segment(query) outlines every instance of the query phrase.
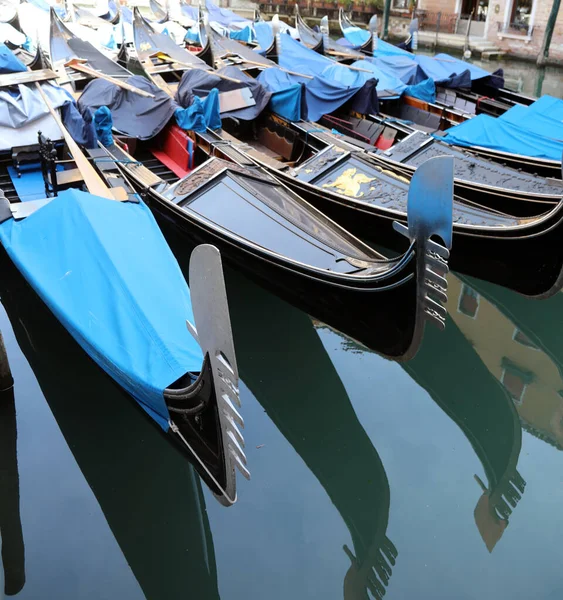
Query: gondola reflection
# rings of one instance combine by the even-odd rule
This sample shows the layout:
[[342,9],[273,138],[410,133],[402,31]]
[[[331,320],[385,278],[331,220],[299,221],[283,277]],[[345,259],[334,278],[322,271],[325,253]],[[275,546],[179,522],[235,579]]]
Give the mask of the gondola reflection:
[[[525,489],[525,481],[516,468],[521,449],[522,435],[519,417],[509,392],[491,372],[475,348],[473,337],[469,337],[458,325],[457,319],[452,316],[457,306],[460,282],[453,276],[449,276],[449,312],[445,332],[428,331],[421,349],[415,358],[402,366],[409,375],[429,393],[431,397],[461,430],[472,446],[482,465],[487,479],[486,484],[475,474],[475,479],[482,492],[476,504],[474,518],[480,534],[488,550],[492,552],[508,525],[510,515],[518,503]],[[360,352],[364,350],[352,341],[343,338],[342,345],[344,349]],[[486,335],[495,335],[487,330]]]
[[386,534],[389,516],[390,500],[389,483],[380,457],[359,421],[341,380],[308,316],[239,276],[228,274],[227,281],[232,323],[241,377],[276,426],[292,446],[321,484],[340,514],[351,534],[354,548],[343,547],[352,563],[344,579],[344,597],[348,600],[365,599],[368,590],[377,599],[385,594],[397,556],[397,550]]
[[[14,389],[0,392],[0,544],[2,549],[0,564],[0,572],[3,566],[4,574],[4,584],[0,590],[0,598],[17,594],[22,590],[25,584],[25,551],[20,512],[19,475],[17,457],[17,427]],[[3,582],[0,574],[0,584]]]
[[[147,599],[182,598],[194,593],[198,600],[219,599],[213,542],[199,478],[179,450],[172,446],[124,391],[93,363],[52,315],[6,259],[2,262],[3,274],[0,294],[20,346],[31,366],[53,414],[83,474],[91,488],[124,555]],[[0,491],[0,518],[15,511],[14,492],[11,502],[4,485]],[[2,527],[2,535],[6,550],[16,544],[16,556],[20,558],[21,534],[12,531],[13,542],[9,543],[10,529]],[[4,562],[8,576],[11,553],[8,549]],[[6,460],[8,447],[0,453],[0,460]],[[2,447],[10,444],[2,432]],[[8,419],[0,418],[1,427],[7,427]],[[10,412],[6,402],[0,409]]]

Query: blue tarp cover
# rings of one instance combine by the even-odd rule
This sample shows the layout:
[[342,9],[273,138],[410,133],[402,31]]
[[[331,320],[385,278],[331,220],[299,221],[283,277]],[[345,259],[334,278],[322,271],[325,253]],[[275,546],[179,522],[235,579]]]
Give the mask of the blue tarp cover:
[[478,146],[504,152],[544,159],[561,160],[562,151],[563,147],[561,143],[551,140],[528,130],[524,130],[508,122],[482,114],[446,130],[444,137],[437,138],[448,143],[467,147]]
[[360,47],[369,40],[370,36],[370,32],[364,29],[357,27],[349,27],[345,29],[344,28],[343,33],[344,37],[351,47],[356,48]]
[[216,22],[226,27],[240,29],[248,26],[252,26],[252,21],[241,17],[228,9],[219,7],[209,0],[206,0],[206,7],[209,14],[209,22]]
[[386,56],[366,58],[371,62],[384,71],[399,78],[407,85],[414,85],[429,78],[412,56],[408,57],[402,56]]
[[27,70],[25,66],[8,48],[4,43],[0,43],[0,74],[4,74],[18,72],[23,72]]
[[416,55],[415,60],[421,67],[426,75],[434,81],[446,87],[456,88],[460,87],[471,88],[471,73],[469,69],[459,70],[459,66],[451,63],[449,60],[437,60],[433,57],[421,55]]
[[407,51],[381,39],[378,38],[376,47],[373,52],[373,56],[377,57],[384,56],[400,56],[408,58],[412,58],[413,55]]
[[563,122],[563,100],[548,95],[544,95],[529,106],[529,110],[530,114],[541,114]]
[[186,319],[193,321],[190,294],[184,278],[149,209],[143,204],[111,201],[76,190],[66,190],[32,215],[21,221],[9,220],[0,225],[0,240],[14,262],[45,303],[85,351],[111,376],[134,397],[147,412],[167,431],[169,416],[162,391],[187,372],[199,372],[202,364],[202,351],[186,329]]
[[464,61],[460,59],[444,53],[438,53],[432,58],[436,62],[442,63],[450,73],[461,74],[464,70],[469,70],[471,79],[473,81],[492,76],[491,73],[469,62]]
[[531,111],[530,108],[522,105],[516,105],[497,118],[503,121],[510,123],[520,128],[559,142],[563,142],[563,122],[550,117],[543,114]]
[[304,97],[304,85],[299,82],[296,78],[277,68],[272,67],[262,70],[257,78],[259,82],[263,85],[265,89],[272,93],[269,106],[272,111],[284,118],[292,122],[308,118],[308,114],[306,108],[306,100]]
[[405,88],[404,93],[406,95],[420,99],[426,102],[436,102],[436,87],[434,81],[430,79],[427,79],[415,85],[410,85]]
[[254,25],[254,30],[256,38],[260,48],[260,50],[265,51],[269,49],[272,45],[274,40],[273,31],[270,23],[266,22],[256,22]]
[[[288,81],[295,83],[303,83],[305,87],[306,101],[309,120],[315,121],[339,108],[345,103],[352,100],[352,109],[365,114],[377,112],[377,94],[374,86],[375,78],[370,76],[366,82],[365,73],[354,71],[342,66],[304,46],[289,35],[285,34],[280,36],[282,46],[279,61],[281,67],[314,77],[311,79],[289,75]],[[341,82],[336,77],[336,72],[340,74]]]

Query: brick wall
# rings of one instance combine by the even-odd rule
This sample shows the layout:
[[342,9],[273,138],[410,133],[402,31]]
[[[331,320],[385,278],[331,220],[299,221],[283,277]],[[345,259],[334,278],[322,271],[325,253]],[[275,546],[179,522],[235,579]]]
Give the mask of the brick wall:
[[[531,40],[525,34],[507,33],[507,36],[499,37],[499,26],[504,24],[506,6],[512,6],[512,0],[490,0],[490,12],[488,34],[488,39],[509,54],[518,57],[532,59],[536,59],[540,51],[548,18],[550,13],[552,4],[552,0],[535,0],[537,6],[533,23],[533,28]],[[549,58],[551,62],[563,64],[563,4],[559,12],[551,43]],[[499,8],[497,13],[495,9],[497,4]]]
[[454,13],[456,6],[456,0],[419,0],[418,5],[418,9],[427,11],[431,12]]

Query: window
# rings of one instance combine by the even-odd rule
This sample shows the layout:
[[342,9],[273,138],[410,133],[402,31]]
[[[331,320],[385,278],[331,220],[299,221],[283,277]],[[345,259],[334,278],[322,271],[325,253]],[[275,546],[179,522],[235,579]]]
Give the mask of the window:
[[516,327],[513,333],[513,340],[520,344],[533,349],[538,350],[538,347],[522,332]]
[[394,9],[407,10],[409,4],[409,0],[393,0],[393,4],[392,5]]
[[477,315],[479,306],[479,294],[469,286],[463,283],[458,304],[458,311],[467,316],[473,319],[475,319]]
[[501,363],[502,369],[501,382],[513,399],[515,404],[521,405],[528,385],[534,381],[535,377],[533,373],[522,369],[504,356]]

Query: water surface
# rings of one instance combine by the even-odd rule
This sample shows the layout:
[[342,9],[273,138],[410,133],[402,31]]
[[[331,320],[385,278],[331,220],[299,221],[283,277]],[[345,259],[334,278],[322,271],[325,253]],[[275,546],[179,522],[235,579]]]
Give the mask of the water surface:
[[[15,419],[10,397],[3,396],[0,511],[8,589],[19,598],[194,600],[337,599],[391,598],[550,600],[563,597],[561,532],[563,528],[563,322],[563,294],[541,302],[526,299],[488,283],[451,275],[446,332],[428,328],[422,349],[412,362],[402,365],[380,358],[229,270],[227,284],[239,364],[251,482],[240,482],[238,503],[230,509],[221,508],[183,459],[135,404],[81,350],[22,281],[3,289],[0,319],[15,379]],[[13,447],[17,431],[17,462]]]

